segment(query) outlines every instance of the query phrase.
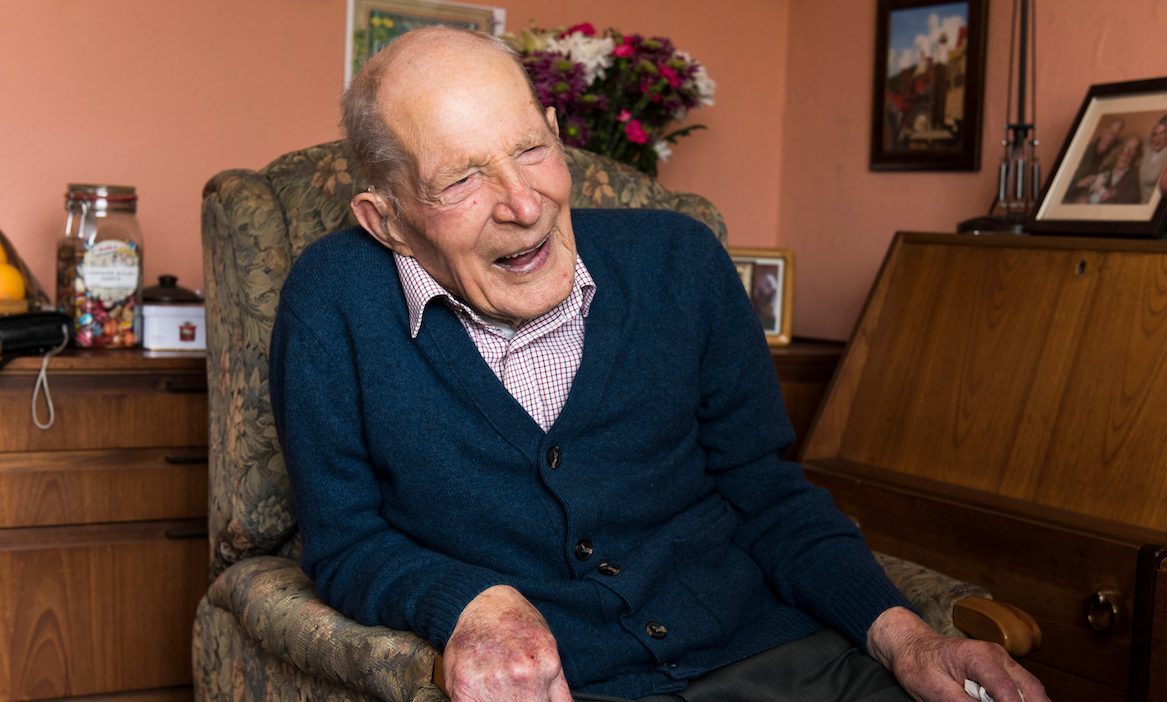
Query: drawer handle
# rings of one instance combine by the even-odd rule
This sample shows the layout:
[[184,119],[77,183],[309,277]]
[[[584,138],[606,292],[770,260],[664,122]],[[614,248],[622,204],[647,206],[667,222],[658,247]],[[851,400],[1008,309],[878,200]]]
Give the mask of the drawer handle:
[[167,454],[163,455],[165,463],[174,465],[191,464],[203,464],[208,463],[208,456],[206,453],[200,454]]
[[166,539],[173,540],[178,540],[204,538],[208,537],[208,530],[204,528],[175,528],[171,529],[167,529],[164,534]]
[[172,393],[180,394],[203,393],[207,393],[207,385],[205,382],[191,381],[184,381],[169,379],[164,381],[163,386],[166,391]]
[[1087,609],[1087,620],[1091,628],[1098,633],[1106,633],[1112,631],[1118,623],[1120,611],[1119,606],[1120,593],[1112,590],[1099,590],[1090,597]]

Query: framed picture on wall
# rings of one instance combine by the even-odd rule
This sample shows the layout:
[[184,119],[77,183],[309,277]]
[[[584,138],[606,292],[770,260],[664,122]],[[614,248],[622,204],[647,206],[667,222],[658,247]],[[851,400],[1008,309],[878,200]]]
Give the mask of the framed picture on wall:
[[792,322],[791,318],[793,283],[793,252],[788,249],[729,248],[729,252],[770,346],[779,346],[789,344],[792,336]]
[[1167,234],[1167,131],[1167,77],[1154,79],[1094,85],[1089,90],[1026,228],[1038,233],[1104,235],[1134,237],[1160,237]]
[[932,0],[878,0],[870,162],[871,170],[922,170],[979,171],[987,8],[987,0],[936,1]]
[[500,35],[505,27],[505,9],[464,3],[433,0],[347,0],[347,29],[345,75],[345,86],[368,58],[402,34],[416,28],[436,24],[442,24]]

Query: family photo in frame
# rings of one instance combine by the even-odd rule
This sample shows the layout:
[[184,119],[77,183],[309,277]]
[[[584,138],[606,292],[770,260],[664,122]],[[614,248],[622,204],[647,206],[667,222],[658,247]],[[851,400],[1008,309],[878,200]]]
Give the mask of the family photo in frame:
[[1040,233],[1110,235],[1148,237],[1164,236],[1167,222],[1167,202],[1162,183],[1167,163],[1167,78],[1093,85],[1088,92],[1035,209],[1028,229]]
[[987,0],[971,0],[940,2],[933,0],[878,0],[870,168],[874,170],[931,170],[972,171],[979,170]]
[[729,252],[770,346],[782,346],[790,343],[792,335],[792,321],[791,317],[793,282],[792,270],[794,253],[788,249],[731,248]]

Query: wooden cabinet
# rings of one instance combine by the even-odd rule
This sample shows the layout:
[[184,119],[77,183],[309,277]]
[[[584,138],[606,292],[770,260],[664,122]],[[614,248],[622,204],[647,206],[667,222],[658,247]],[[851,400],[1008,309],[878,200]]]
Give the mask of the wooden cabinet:
[[[176,700],[191,698],[190,639],[195,607],[207,584],[207,407],[205,360],[201,355],[163,354],[129,350],[67,352],[53,359],[47,376],[56,420],[48,430],[37,429],[31,418],[31,402],[40,359],[21,358],[0,370],[0,700],[32,700],[104,695],[101,699]],[[43,422],[48,412],[42,403],[39,414]]]
[[998,597],[1031,613],[1042,629],[1042,646],[1023,660],[1059,702],[1167,702],[1167,302],[1167,242],[1104,239],[900,233],[894,241],[801,455],[809,478],[829,488],[844,511],[856,518],[873,548],[982,585]]
[[795,338],[790,345],[772,348],[772,358],[781,387],[788,414],[796,435],[796,441],[787,453],[787,458],[792,459],[797,457],[844,349],[844,342]]

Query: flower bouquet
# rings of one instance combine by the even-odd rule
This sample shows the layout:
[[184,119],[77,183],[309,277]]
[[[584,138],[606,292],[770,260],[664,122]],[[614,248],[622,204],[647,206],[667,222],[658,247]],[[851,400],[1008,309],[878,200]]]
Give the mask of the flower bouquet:
[[592,24],[585,23],[563,30],[526,29],[521,34],[504,37],[519,51],[542,105],[555,107],[563,142],[616,159],[655,177],[659,161],[666,161],[676,140],[704,127],[698,123],[668,132],[669,124],[683,120],[691,108],[713,104],[714,82],[708,77],[703,66],[684,52],[676,49],[668,38],[623,34],[611,28],[598,36]]

